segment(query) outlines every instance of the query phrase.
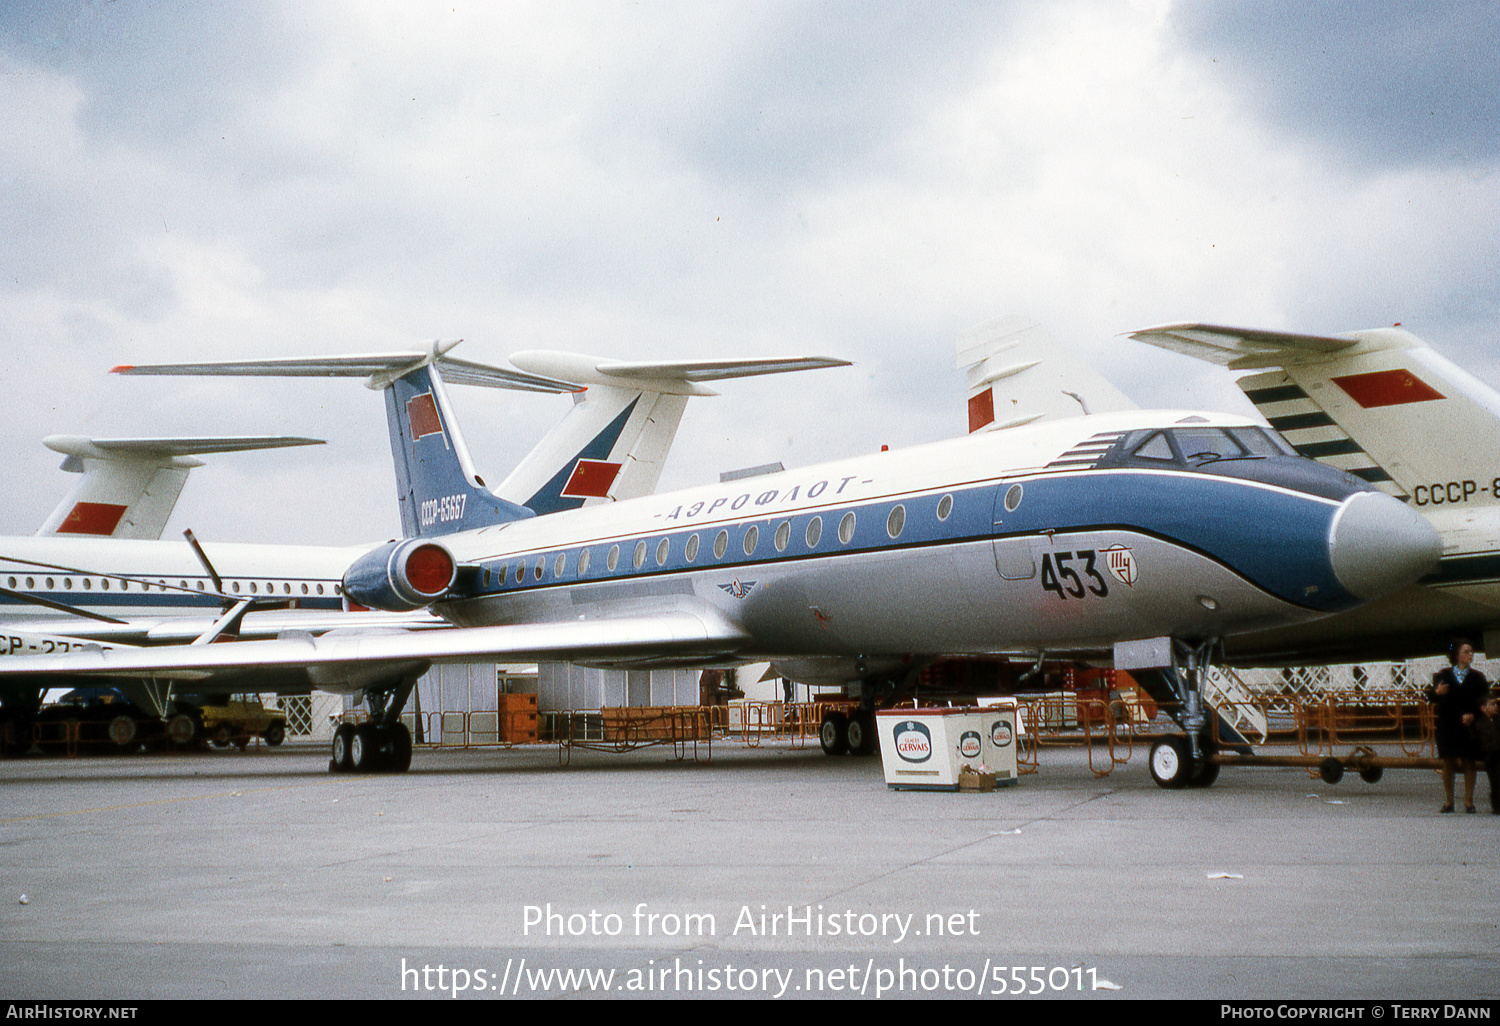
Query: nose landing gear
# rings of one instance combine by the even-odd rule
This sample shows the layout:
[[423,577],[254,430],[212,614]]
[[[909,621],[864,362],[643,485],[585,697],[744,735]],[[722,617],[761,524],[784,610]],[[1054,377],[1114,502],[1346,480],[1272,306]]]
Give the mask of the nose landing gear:
[[1164,789],[1211,786],[1217,779],[1220,766],[1211,759],[1215,748],[1209,729],[1209,719],[1202,701],[1200,686],[1202,675],[1207,674],[1218,638],[1195,644],[1173,639],[1173,666],[1160,669],[1159,675],[1170,687],[1179,708],[1174,717],[1187,734],[1162,739],[1152,747],[1149,759],[1150,772],[1154,781]]

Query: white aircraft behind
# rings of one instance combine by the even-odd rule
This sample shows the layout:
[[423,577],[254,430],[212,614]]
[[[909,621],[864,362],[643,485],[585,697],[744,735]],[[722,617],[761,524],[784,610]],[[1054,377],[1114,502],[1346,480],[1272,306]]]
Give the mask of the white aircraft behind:
[[1442,539],[1441,564],[1418,584],[1327,621],[1241,636],[1225,642],[1231,661],[1284,662],[1313,654],[1325,660],[1401,659],[1443,652],[1455,637],[1470,637],[1490,653],[1500,651],[1500,394],[1434,351],[1418,337],[1398,327],[1325,336],[1187,323],[1143,329],[1130,337],[1245,373],[1235,381],[1266,419],[1303,455],[1356,476],[1408,503],[1434,525]]
[[[375,375],[371,384],[384,390],[406,537],[365,553],[344,573],[343,590],[352,600],[390,612],[430,608],[462,629],[396,635],[312,638],[0,660],[0,674],[209,675],[275,667],[302,667],[323,689],[365,693],[373,721],[335,734],[334,768],[406,769],[411,741],[398,716],[416,677],[434,662],[488,659],[563,660],[611,667],[694,666],[771,660],[783,677],[857,687],[867,700],[844,740],[856,748],[873,743],[872,702],[939,656],[1045,652],[1094,657],[1186,648],[1200,661],[1226,635],[1323,617],[1399,588],[1429,570],[1439,549],[1435,531],[1406,506],[1357,479],[1298,456],[1245,418],[1186,412],[1134,411],[1059,420],[684,491],[539,515],[490,491],[478,480],[450,413],[434,354],[420,366]],[[1182,775],[1202,773],[1202,739],[1196,733]]]
[[[307,632],[408,629],[442,624],[428,613],[349,612],[339,579],[353,560],[373,546],[325,547],[158,541],[197,453],[317,443],[301,438],[105,439],[53,436],[45,443],[68,456],[62,468],[84,476],[34,538],[0,538],[0,656],[66,652],[82,645],[148,645],[202,643],[227,633],[242,638],[271,638],[289,631]],[[251,372],[299,376],[379,375],[430,362],[451,382],[574,395],[574,406],[497,490],[545,513],[642,495],[654,489],[689,395],[714,395],[701,382],[836,366],[845,362],[814,357],[626,363],[564,353],[535,352],[516,355],[524,363],[567,373],[569,381],[459,360],[445,355],[456,343],[435,344],[426,352],[261,362]],[[196,690],[306,693],[316,685],[299,667],[216,675]],[[33,714],[41,687],[0,686],[0,752],[25,747],[26,719]],[[130,682],[124,687],[139,706],[165,714],[171,697],[171,679]],[[148,373],[184,373],[181,367],[158,367]],[[243,367],[219,366],[221,373],[245,373]]]
[[134,438],[86,438],[81,436],[55,435],[43,439],[43,445],[67,456],[60,469],[82,477],[43,523],[37,535],[76,535],[136,539],[160,539],[191,470],[204,464],[197,455],[323,444],[319,439],[286,436]]

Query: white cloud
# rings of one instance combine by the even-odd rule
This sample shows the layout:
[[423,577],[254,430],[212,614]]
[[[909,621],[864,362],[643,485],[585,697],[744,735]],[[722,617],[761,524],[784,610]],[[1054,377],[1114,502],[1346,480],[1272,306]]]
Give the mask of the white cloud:
[[[390,473],[379,400],[352,382],[152,382],[103,376],[113,362],[404,349],[427,337],[465,338],[464,357],[495,362],[518,348],[566,348],[620,357],[813,352],[859,360],[859,368],[724,386],[724,398],[692,404],[664,483],[686,484],[725,469],[782,459],[789,465],[959,432],[963,400],[950,346],[957,331],[1000,313],[1028,313],[1082,348],[1140,400],[1242,406],[1237,392],[1212,371],[1117,339],[1129,329],[1178,318],[1335,332],[1399,319],[1461,362],[1495,339],[1497,179],[1492,164],[1348,160],[1339,131],[1288,130],[1265,114],[1264,95],[1181,34],[1176,7],[1075,2],[1010,8],[804,5],[273,5],[197,22],[150,4],[92,11],[84,28],[62,24],[51,48],[0,35],[0,124],[17,143],[1,157],[0,216],[19,244],[0,260],[0,367],[26,384],[0,442],[17,496],[5,509],[9,532],[30,532],[66,484],[38,440],[52,432],[279,431],[328,436],[329,448],[233,460],[228,490],[204,475],[185,493],[184,508],[235,538],[341,541],[388,532]],[[494,480],[565,407],[565,400],[455,390],[476,457]],[[138,107],[148,88],[169,115]]]

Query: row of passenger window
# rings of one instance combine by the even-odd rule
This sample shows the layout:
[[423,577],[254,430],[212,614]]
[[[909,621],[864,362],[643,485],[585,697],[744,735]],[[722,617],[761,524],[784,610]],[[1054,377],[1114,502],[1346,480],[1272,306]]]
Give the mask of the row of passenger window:
[[[636,541],[629,561],[634,570],[646,569],[648,557],[654,555],[655,567],[665,567],[671,553],[671,537],[662,537],[656,541],[654,552],[646,540]],[[511,564],[504,564],[495,576],[488,567],[484,572],[484,586],[489,587],[493,583],[503,585],[512,579],[518,585],[525,582],[529,564],[524,561],[515,565],[512,573]],[[887,513],[886,534],[892,541],[900,537],[906,525],[906,510],[904,504],[897,504]],[[809,519],[802,534],[806,550],[814,550],[823,538],[823,517],[816,515]],[[840,518],[836,532],[839,545],[848,545],[854,537],[857,520],[855,511],[849,511]],[[792,522],[789,518],[779,524],[772,536],[772,543],[777,553],[784,553],[792,543]],[[753,524],[744,529],[740,546],[746,556],[754,555],[760,543],[760,528]],[[722,528],[715,537],[712,546],[713,558],[720,561],[726,556],[730,543],[730,531]],[[683,549],[683,560],[689,564],[697,562],[700,549],[700,535],[696,532],[688,536]],[[587,574],[591,565],[591,549],[579,549],[574,574],[581,578]],[[552,560],[553,579],[560,579],[567,573],[569,553],[560,551]],[[615,544],[609,549],[604,561],[609,573],[619,570],[622,553],[621,545]],[[953,495],[944,495],[938,503],[934,514],[939,521],[946,521],[953,511]],[[542,581],[550,557],[543,555],[530,564],[531,577],[536,581]]]
[[[201,579],[192,584],[185,580],[179,580],[175,586],[162,579],[155,582],[124,578],[62,577],[24,577],[9,576],[6,585],[12,590],[37,590],[52,591],[59,590],[70,591],[76,588],[85,591],[109,591],[113,589],[126,592],[137,589],[144,592],[173,590],[206,592],[206,583]],[[233,593],[240,593],[276,595],[279,591],[276,582],[232,581],[228,584]],[[300,595],[340,595],[340,584],[331,584],[299,582]],[[280,594],[294,595],[294,587],[292,582],[280,582]]]

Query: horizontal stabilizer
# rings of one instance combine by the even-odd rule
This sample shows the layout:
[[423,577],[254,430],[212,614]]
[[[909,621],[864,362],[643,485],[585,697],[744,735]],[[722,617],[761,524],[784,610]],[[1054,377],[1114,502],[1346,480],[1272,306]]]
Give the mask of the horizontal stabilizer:
[[571,381],[581,385],[606,385],[624,388],[634,388],[663,394],[712,395],[716,393],[700,386],[702,382],[846,366],[850,365],[849,361],[820,357],[742,358],[675,361],[623,361],[567,352],[532,350],[511,354],[511,361],[515,366],[539,375]]
[[446,382],[545,393],[564,393],[576,391],[576,386],[570,382],[453,358],[445,353],[458,343],[434,343],[425,351],[341,356],[147,365],[122,365],[112,368],[112,373],[138,375],[305,377],[366,377],[373,387],[383,388],[390,380],[427,363],[435,363]]
[[1361,340],[1351,337],[1327,336],[1190,323],[1182,323],[1153,327],[1130,333],[1132,339],[1233,369],[1245,369],[1280,366],[1288,362],[1323,359],[1357,346]]
[[[114,438],[94,439],[70,435],[54,435],[43,438],[43,444],[55,451],[77,458],[162,460],[186,456],[326,444],[324,440],[297,436],[242,436]],[[63,469],[77,472],[82,469],[65,465]]]

